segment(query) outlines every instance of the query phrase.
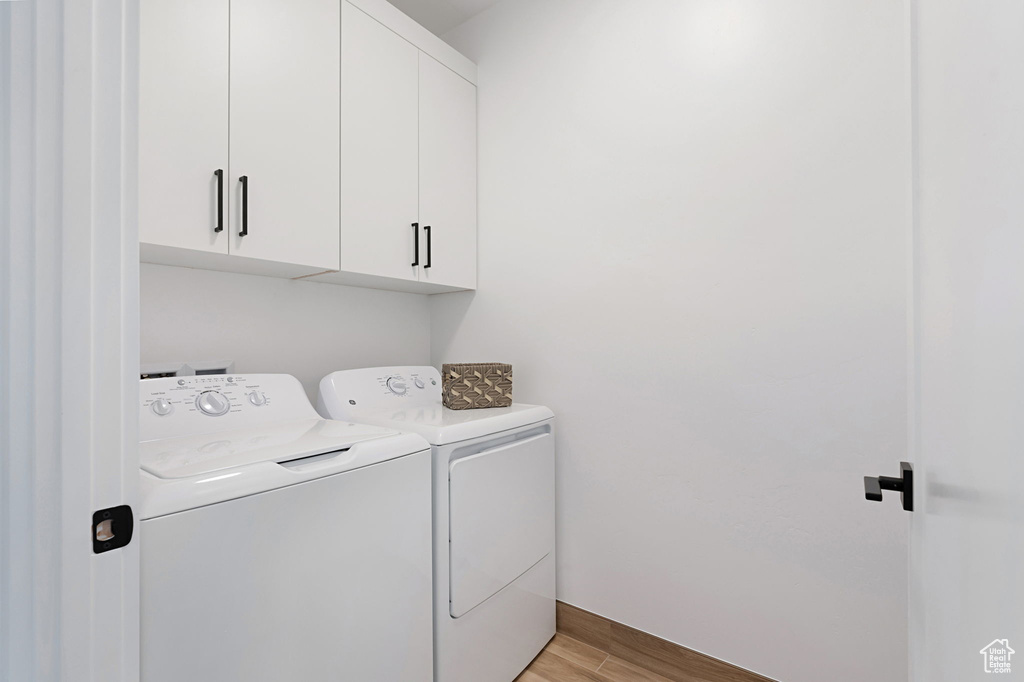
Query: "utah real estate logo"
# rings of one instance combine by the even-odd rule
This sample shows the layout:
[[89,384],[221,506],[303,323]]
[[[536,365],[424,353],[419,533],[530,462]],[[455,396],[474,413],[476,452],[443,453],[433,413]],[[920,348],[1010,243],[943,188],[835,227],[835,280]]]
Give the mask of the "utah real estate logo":
[[1011,673],[1011,658],[1015,651],[1009,646],[1008,639],[996,639],[980,651],[984,659],[984,669],[985,673]]

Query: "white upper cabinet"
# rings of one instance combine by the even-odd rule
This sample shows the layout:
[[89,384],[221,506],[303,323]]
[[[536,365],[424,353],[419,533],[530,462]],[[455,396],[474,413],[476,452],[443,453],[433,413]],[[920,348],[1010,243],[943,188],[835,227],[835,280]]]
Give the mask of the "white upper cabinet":
[[230,37],[230,156],[232,209],[231,254],[331,270],[338,268],[340,211],[338,194],[340,181],[339,102],[340,8],[338,0],[231,0]]
[[386,3],[378,0],[354,0],[342,2],[342,98],[341,271],[319,275],[320,280],[429,293],[476,288],[476,93],[474,65]]
[[342,2],[341,118],[342,210],[341,269],[345,271],[415,281],[418,277],[418,267],[414,266],[418,208],[418,48],[348,2]]
[[218,201],[218,181],[227,193],[228,154],[229,0],[143,0],[140,4],[140,28],[139,195],[139,239],[148,244],[224,254],[228,254],[228,201]]
[[475,289],[477,277],[477,161],[476,134],[476,87],[430,56],[420,53],[419,81],[419,218],[425,232],[426,259],[420,279],[431,283],[465,289]]
[[315,276],[322,281],[427,293],[476,288],[476,66],[384,0],[140,0],[140,257],[148,262],[288,277]]

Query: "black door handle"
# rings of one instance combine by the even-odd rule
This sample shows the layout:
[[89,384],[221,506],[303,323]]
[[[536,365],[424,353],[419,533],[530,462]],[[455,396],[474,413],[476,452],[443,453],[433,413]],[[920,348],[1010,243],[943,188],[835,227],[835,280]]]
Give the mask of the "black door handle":
[[241,237],[247,236],[248,232],[247,225],[247,183],[248,179],[246,175],[242,175],[239,179],[241,183],[241,228],[238,234]]
[[419,222],[413,222],[412,226],[414,237],[414,261],[410,264],[413,266],[419,266]]
[[223,170],[219,169],[215,171],[215,175],[217,178],[217,223],[214,229],[215,234],[223,231]]
[[913,466],[907,462],[901,462],[901,474],[900,478],[885,476],[872,477],[864,476],[865,498],[871,501],[883,501],[882,491],[887,490],[900,492],[903,509],[907,511],[914,511],[914,487]]
[[431,226],[423,226],[426,233],[427,245],[427,251],[426,262],[423,267],[426,269],[431,267],[432,259],[432,250],[431,246],[432,242],[431,237]]

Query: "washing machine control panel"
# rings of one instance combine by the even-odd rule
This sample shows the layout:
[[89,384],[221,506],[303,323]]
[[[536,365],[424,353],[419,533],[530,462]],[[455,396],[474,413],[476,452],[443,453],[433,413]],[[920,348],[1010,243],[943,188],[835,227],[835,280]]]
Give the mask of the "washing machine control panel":
[[172,377],[140,380],[140,439],[173,437],[173,435],[189,435],[256,425],[268,420],[312,418],[316,416],[301,385],[295,378],[288,375],[223,375]]

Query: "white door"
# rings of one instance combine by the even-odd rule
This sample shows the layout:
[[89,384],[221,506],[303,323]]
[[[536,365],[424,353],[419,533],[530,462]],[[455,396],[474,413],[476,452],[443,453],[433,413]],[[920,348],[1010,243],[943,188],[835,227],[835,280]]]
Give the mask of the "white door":
[[[139,545],[137,538],[119,549],[111,539],[94,546],[94,514],[109,507],[136,504],[138,481],[137,399],[139,367],[137,188],[138,46],[137,3],[127,0],[37,0],[0,3],[0,164],[0,348],[0,604],[0,680],[15,682],[139,682]],[[109,527],[115,539],[128,540],[127,522]]]
[[476,87],[428,55],[420,52],[419,91],[419,214],[421,226],[421,281],[471,289],[476,287],[477,210],[476,147]]
[[340,8],[338,0],[231,0],[230,31],[230,195],[232,199],[231,253],[248,257],[336,270],[339,264],[339,108]]
[[145,243],[221,253],[228,253],[228,203],[224,194],[228,187],[228,90],[229,0],[143,0],[139,6],[139,94],[139,239]]
[[910,607],[911,679],[915,682],[969,682],[973,680],[1018,679],[1024,676],[1024,336],[1024,4],[1016,0],[931,0],[916,3],[915,125],[917,133],[915,263],[916,301],[916,508],[911,521]]
[[341,262],[343,270],[415,281],[418,277],[416,246],[418,238],[418,49],[410,43],[350,3],[342,2],[341,116],[342,212]]

